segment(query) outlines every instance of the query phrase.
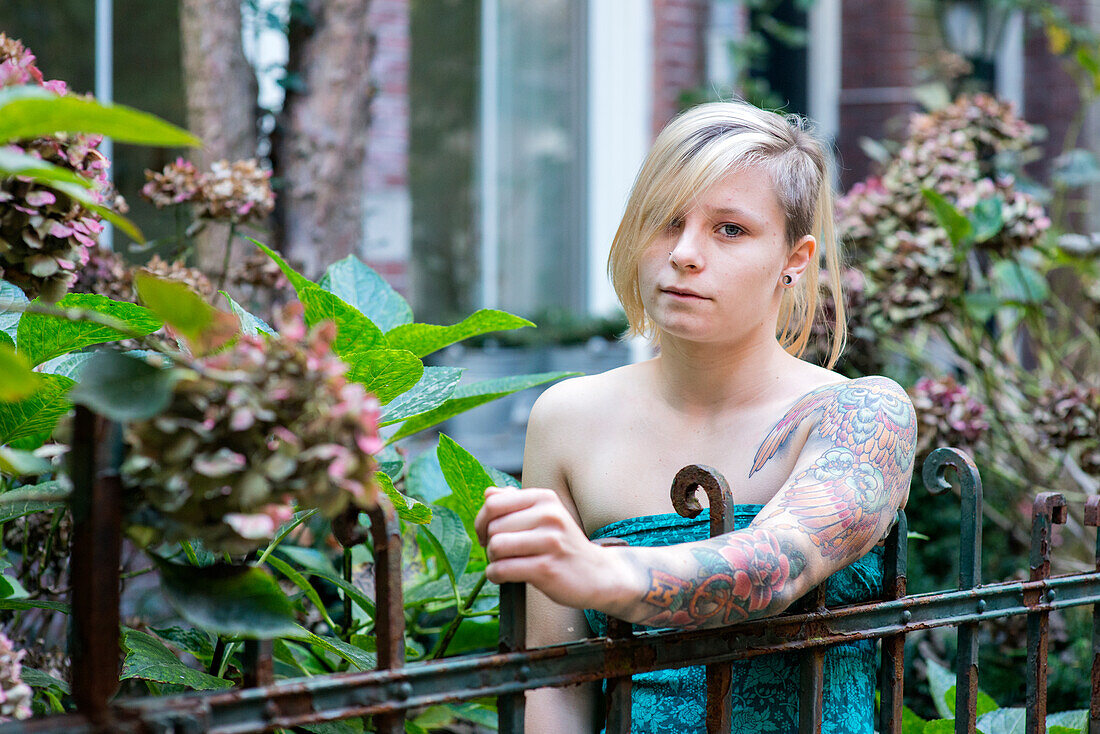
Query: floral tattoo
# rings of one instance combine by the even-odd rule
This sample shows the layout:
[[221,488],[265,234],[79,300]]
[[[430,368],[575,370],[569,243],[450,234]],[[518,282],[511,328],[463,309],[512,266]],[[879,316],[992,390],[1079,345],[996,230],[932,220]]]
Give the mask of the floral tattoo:
[[888,525],[907,488],[913,465],[917,423],[913,409],[901,387],[886,378],[871,377],[818,389],[801,398],[769,433],[757,451],[749,476],[762,468],[772,457],[790,448],[792,435],[811,415],[819,416],[807,442],[808,450],[821,445],[821,453],[810,466],[794,476],[767,517],[758,517],[750,527],[692,546],[692,572],[678,576],[656,568],[648,568],[648,587],[641,600],[657,610],[642,621],[649,625],[687,627],[728,624],[773,613],[793,600],[789,584],[802,574],[808,562],[802,551],[812,549],[832,567],[851,561]]

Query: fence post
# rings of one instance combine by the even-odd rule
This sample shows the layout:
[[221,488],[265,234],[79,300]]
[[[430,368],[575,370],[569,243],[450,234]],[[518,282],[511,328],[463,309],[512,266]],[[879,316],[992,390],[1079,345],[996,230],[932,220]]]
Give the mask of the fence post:
[[[1088,734],[1100,734],[1100,603],[1093,605],[1093,616],[1092,648],[1093,658],[1091,672],[1091,686],[1089,722]],[[1094,495],[1087,498],[1084,520],[1085,525],[1098,528],[1095,549],[1095,570],[1100,573],[1100,496]]]
[[[694,518],[701,513],[702,507],[696,496],[696,490],[701,488],[708,497],[710,521],[710,537],[716,537],[734,530],[734,505],[732,493],[726,480],[719,471],[703,465],[693,464],[684,467],[675,476],[670,492],[670,496],[674,509],[683,517]],[[706,734],[729,734],[731,722],[731,697],[732,667],[730,663],[720,663],[706,666],[707,693],[706,716]]]
[[[400,668],[404,666],[405,645],[404,640],[405,624],[403,599],[401,554],[402,544],[398,519],[393,506],[385,496],[379,495],[377,505],[368,511],[375,564],[375,583],[377,659],[379,670]],[[375,716],[374,721],[378,734],[404,734],[404,710]],[[394,685],[391,698],[399,703],[410,696],[410,685],[406,682]]]
[[[631,729],[632,709],[632,675],[628,675],[606,679],[605,708],[604,712],[605,734],[629,734]],[[633,635],[633,624],[608,616],[607,621],[607,636],[612,639],[630,639]],[[606,547],[620,547],[629,545],[625,540],[618,538],[602,538],[595,541],[599,545]]]
[[[982,485],[980,475],[972,459],[963,452],[954,448],[939,448],[930,453],[923,466],[922,478],[925,485],[932,494],[938,494],[953,487],[946,477],[948,467],[955,471],[961,497],[959,590],[969,589],[981,585],[981,542],[983,507]],[[968,734],[976,730],[976,709],[978,682],[978,622],[959,624],[956,663],[956,687],[955,734]]]
[[[1048,654],[1048,629],[1049,611],[1038,611],[1027,614],[1027,655],[1026,716],[1025,731],[1029,734],[1041,734],[1045,733]],[[1065,523],[1067,515],[1066,501],[1060,493],[1044,492],[1036,496],[1033,505],[1030,556],[1030,581],[1044,581],[1050,577],[1050,551],[1052,523]],[[1054,596],[1054,589],[1040,591],[1032,600],[1028,600],[1028,606],[1048,603]]]
[[[882,640],[882,657],[879,686],[881,695],[879,730],[884,734],[902,734],[902,719],[904,680],[904,652],[905,634],[885,636]],[[883,587],[885,600],[897,600],[907,595],[907,541],[908,531],[906,513],[899,508],[896,521],[887,539],[885,549]]]
[[[521,651],[526,649],[526,583],[505,583],[500,585],[499,650],[502,653]],[[498,734],[523,734],[525,719],[525,691],[498,696]]]
[[120,581],[122,496],[118,474],[103,463],[96,453],[111,444],[97,434],[97,418],[88,408],[78,405],[75,411],[70,469],[73,485],[72,499],[73,531],[70,554],[72,621],[70,652],[72,664],[72,692],[78,711],[99,725],[110,718],[109,701],[119,687],[120,629]]

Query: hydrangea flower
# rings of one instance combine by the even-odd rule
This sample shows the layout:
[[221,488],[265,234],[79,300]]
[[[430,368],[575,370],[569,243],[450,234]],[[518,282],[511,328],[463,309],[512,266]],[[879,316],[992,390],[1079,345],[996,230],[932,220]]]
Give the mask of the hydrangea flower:
[[9,721],[13,719],[26,719],[32,716],[31,702],[33,697],[33,689],[21,680],[22,660],[26,651],[15,649],[9,638],[0,632],[0,721]]
[[[97,216],[66,195],[22,177],[10,177],[0,180],[0,277],[22,288],[29,296],[52,302],[59,300],[75,282],[77,270],[87,263],[89,249],[94,247],[102,227]],[[73,171],[93,183],[92,196],[99,204],[113,200],[115,195],[107,181],[108,160],[96,149],[102,139],[98,135],[59,134],[20,142],[10,148]],[[66,91],[63,82],[45,82],[33,56],[19,41],[0,33],[0,88],[14,85],[35,84],[60,94]]]
[[136,489],[131,514],[134,523],[151,529],[157,538],[172,541],[198,537],[211,550],[242,554],[264,545],[295,509],[319,508],[326,517],[334,517],[351,504],[367,509],[375,502],[374,455],[383,448],[377,429],[381,405],[361,385],[345,380],[347,366],[331,350],[336,328],[327,321],[307,331],[297,306],[281,315],[280,337],[243,337],[221,353],[197,360],[193,368],[181,368],[170,406],[157,417],[131,424],[126,438],[133,450],[123,469],[130,485]]
[[918,418],[918,437],[917,454],[922,455],[934,448],[948,446],[972,450],[988,431],[989,424],[984,417],[986,407],[974,398],[965,387],[950,376],[937,378],[922,377],[909,392]]

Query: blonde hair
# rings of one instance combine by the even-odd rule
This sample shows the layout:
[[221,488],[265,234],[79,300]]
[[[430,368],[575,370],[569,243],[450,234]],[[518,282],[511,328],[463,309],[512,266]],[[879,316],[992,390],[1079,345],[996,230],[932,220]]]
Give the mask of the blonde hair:
[[790,248],[806,235],[816,236],[820,257],[814,257],[796,286],[784,290],[777,326],[777,338],[786,350],[798,357],[804,352],[821,309],[820,261],[823,257],[835,306],[836,321],[831,326],[831,343],[826,367],[832,367],[840,356],[846,336],[844,301],[841,288],[840,252],[833,225],[833,197],[825,147],[814,135],[806,118],[795,115],[781,115],[741,102],[715,102],[694,107],[672,120],[658,136],[635,180],[624,214],[613,241],[608,266],[613,285],[631,325],[630,334],[652,335],[653,327],[643,308],[637,268],[643,251],[678,216],[691,208],[690,202],[725,175],[747,167],[758,167],[769,174],[785,217],[785,235]]

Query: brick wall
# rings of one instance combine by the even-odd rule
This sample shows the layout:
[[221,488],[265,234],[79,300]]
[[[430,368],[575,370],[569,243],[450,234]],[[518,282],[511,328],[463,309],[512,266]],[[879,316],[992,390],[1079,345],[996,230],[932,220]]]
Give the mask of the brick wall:
[[[1077,87],[1059,59],[1051,54],[1045,33],[1042,28],[1027,24],[1025,28],[1024,107],[1021,114],[1030,122],[1046,126],[1049,136],[1043,145],[1044,157],[1032,166],[1032,174],[1045,178],[1049,171],[1051,159],[1061,151],[1068,127],[1080,104]],[[1056,0],[1056,4],[1078,23],[1086,23],[1088,19],[1088,0]],[[1080,139],[1077,146],[1082,147],[1087,141]]]
[[875,2],[844,0],[842,4],[842,50],[839,136],[837,140],[842,189],[846,190],[854,183],[866,177],[871,171],[871,162],[858,146],[860,137],[879,139],[896,134],[897,123],[910,111],[917,108],[911,90],[914,83],[919,39],[915,20],[908,0],[879,0]]
[[365,185],[367,210],[366,235],[362,253],[363,259],[385,277],[389,283],[403,293],[407,292],[411,229],[408,181],[409,111],[408,87],[410,55],[409,0],[371,0],[368,23],[376,41],[370,72],[376,89],[371,105],[371,131],[368,143]]
[[698,87],[705,81],[705,30],[708,12],[708,0],[653,0],[653,102],[652,129],[655,136],[678,111],[680,95],[686,90]]

